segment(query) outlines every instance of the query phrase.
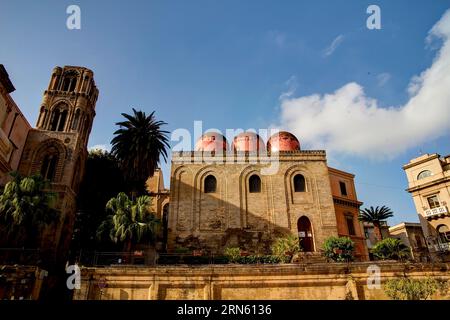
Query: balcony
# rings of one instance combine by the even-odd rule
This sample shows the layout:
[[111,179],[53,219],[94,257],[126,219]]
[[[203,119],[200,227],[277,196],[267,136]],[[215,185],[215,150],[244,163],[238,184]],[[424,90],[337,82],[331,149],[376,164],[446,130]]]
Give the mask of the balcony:
[[436,252],[441,251],[441,252],[450,251],[450,242],[445,242],[447,243],[443,243],[435,244],[433,247]]
[[424,214],[425,218],[429,219],[433,218],[437,218],[443,215],[445,215],[444,216],[448,214],[448,210],[446,206],[442,206],[431,209],[428,209],[424,211]]

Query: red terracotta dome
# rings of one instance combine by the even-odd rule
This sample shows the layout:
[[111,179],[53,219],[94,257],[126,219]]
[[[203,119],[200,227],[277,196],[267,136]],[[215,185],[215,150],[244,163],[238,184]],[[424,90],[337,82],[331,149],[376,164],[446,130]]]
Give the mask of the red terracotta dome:
[[284,131],[280,131],[269,138],[267,145],[267,150],[270,152],[287,151],[291,151],[300,150],[300,143],[298,139],[292,134],[288,132]]
[[234,137],[233,144],[233,150],[238,151],[243,151],[254,152],[264,150],[265,145],[263,140],[261,139],[259,135],[253,132],[244,132]]
[[210,152],[215,151],[225,151],[228,149],[228,145],[226,139],[222,134],[215,132],[206,132],[199,138],[197,142],[195,147],[195,151],[206,151]]

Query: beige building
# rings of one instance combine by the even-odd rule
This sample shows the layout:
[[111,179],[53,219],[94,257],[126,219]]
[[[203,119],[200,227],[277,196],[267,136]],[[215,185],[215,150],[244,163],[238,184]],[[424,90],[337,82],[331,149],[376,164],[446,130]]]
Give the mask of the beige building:
[[[185,247],[193,249],[206,249],[212,252],[222,252],[225,247],[240,247],[252,252],[267,253],[274,238],[287,234],[298,235],[305,252],[318,252],[327,236],[338,236],[333,200],[325,151],[301,150],[298,140],[292,134],[280,132],[282,143],[278,143],[278,136],[273,136],[267,143],[269,153],[262,152],[265,148],[265,144],[256,134],[247,132],[236,136],[230,149],[227,142],[220,134],[204,135],[194,151],[188,152],[173,152],[172,157],[168,248],[170,252],[179,247]],[[263,174],[264,169],[277,164],[279,169],[273,174]]]
[[[372,223],[366,222],[361,222],[361,224],[364,230],[365,243],[368,250],[369,259],[374,261],[374,257],[370,251],[376,243],[380,241],[378,237],[378,233],[375,229],[374,225]],[[390,236],[389,231],[389,226],[388,226],[386,221],[381,221],[381,228],[380,232],[383,239],[387,238]]]
[[402,168],[405,170],[408,181],[408,187],[407,191],[411,193],[416,209],[418,213],[424,236],[427,242],[432,260],[442,259],[450,261],[450,216],[448,206],[450,203],[450,155],[442,158],[437,154],[425,154],[417,158],[413,159]]
[[390,237],[395,238],[401,240],[403,244],[410,248],[411,252],[411,258],[418,262],[428,262],[429,258],[428,250],[424,236],[423,237],[422,227],[420,223],[403,222],[397,225],[390,227],[389,230]]
[[4,185],[10,178],[9,173],[17,170],[28,133],[31,127],[26,119],[10,95],[15,89],[4,66],[0,63],[0,185]]

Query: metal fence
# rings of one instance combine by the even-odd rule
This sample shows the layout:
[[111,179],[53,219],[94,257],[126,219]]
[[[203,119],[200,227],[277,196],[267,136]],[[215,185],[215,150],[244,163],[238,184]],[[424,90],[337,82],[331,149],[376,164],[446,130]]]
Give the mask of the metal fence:
[[212,254],[179,253],[157,253],[153,251],[115,252],[85,252],[80,253],[78,260],[78,264],[86,266],[125,266],[129,265],[136,266],[166,265],[187,264],[193,265],[200,264],[223,264],[229,262],[224,256],[216,256]]
[[19,264],[20,265],[39,265],[42,261],[42,252],[38,249],[11,248],[0,248],[0,264],[9,265]]

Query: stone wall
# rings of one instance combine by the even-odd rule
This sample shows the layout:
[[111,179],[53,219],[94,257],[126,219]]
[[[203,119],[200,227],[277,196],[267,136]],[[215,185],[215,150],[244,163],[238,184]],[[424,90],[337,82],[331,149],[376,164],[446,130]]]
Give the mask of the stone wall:
[[[312,226],[313,246],[314,251],[318,251],[325,239],[332,235],[337,235],[336,221],[325,153],[324,151],[296,151],[277,154],[277,157],[250,155],[244,155],[240,160],[236,158],[240,155],[229,155],[225,161],[222,157],[208,156],[201,152],[173,153],[172,160],[168,249],[173,250],[177,247],[187,247],[191,249],[206,249],[216,253],[229,246],[238,246],[252,251],[267,252],[274,237],[289,233],[297,235],[297,220],[304,215],[310,220]],[[297,173],[305,176],[306,192],[293,192],[293,178]],[[261,192],[250,193],[248,189],[248,179],[255,174],[261,178]],[[217,190],[213,193],[204,193],[204,181],[208,175],[213,175],[217,182]],[[280,166],[273,174],[264,175],[262,170],[270,165]]]
[[[74,292],[74,300],[118,299],[125,300],[168,300],[173,299],[208,300],[249,299],[253,300],[280,299],[313,300],[318,299],[341,300],[350,298],[364,300],[388,299],[382,289],[368,289],[367,282],[369,274],[367,270],[371,263],[354,263],[349,266],[345,264],[298,264],[276,265],[215,265],[193,266],[161,266],[146,268],[129,267],[81,268],[81,289]],[[399,263],[376,263],[381,269],[381,285],[388,279],[406,274],[411,277],[416,278],[433,277],[441,279],[450,280],[449,264],[432,265],[428,264],[413,264],[406,266]],[[449,297],[442,297],[437,294],[432,299],[444,299]]]

